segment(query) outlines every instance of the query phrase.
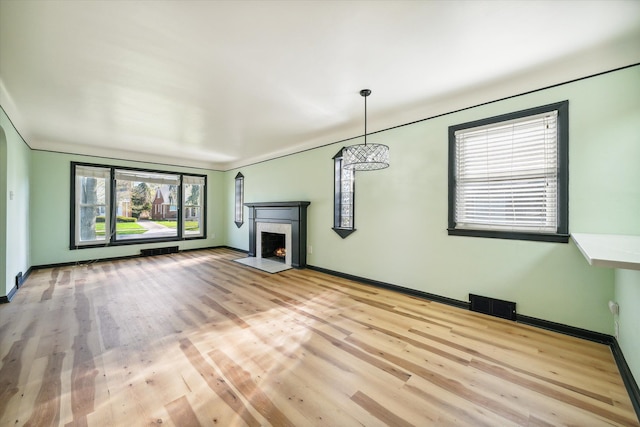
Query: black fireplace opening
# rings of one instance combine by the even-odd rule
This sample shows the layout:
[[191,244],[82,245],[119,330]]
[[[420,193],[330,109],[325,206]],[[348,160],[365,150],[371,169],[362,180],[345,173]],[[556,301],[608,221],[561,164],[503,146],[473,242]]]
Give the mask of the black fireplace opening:
[[263,259],[269,259],[280,262],[285,263],[286,251],[285,234],[266,232],[262,232],[261,235],[262,242],[261,255]]

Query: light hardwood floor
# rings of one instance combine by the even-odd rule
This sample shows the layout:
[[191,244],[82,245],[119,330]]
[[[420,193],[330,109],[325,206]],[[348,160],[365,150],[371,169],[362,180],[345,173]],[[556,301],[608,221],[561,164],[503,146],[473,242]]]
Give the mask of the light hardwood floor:
[[273,276],[231,261],[244,255],[224,248],[34,271],[10,304],[0,305],[0,426],[134,426],[141,425],[186,426],[362,426],[445,426],[639,425],[608,346],[602,345],[380,289],[309,270],[290,270]]

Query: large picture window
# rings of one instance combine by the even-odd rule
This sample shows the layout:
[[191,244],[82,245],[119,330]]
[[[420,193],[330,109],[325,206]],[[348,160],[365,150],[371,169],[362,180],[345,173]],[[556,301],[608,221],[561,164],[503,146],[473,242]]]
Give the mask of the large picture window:
[[157,238],[174,238],[178,236],[178,194],[180,183],[180,175],[141,171],[116,169],[115,176],[116,197],[115,201],[116,211],[116,224],[115,241]]
[[165,172],[72,163],[72,175],[73,179],[72,194],[73,211],[71,229],[71,247],[74,248],[154,241],[177,240],[192,238],[201,238],[206,235],[204,225],[206,177],[200,176]]
[[564,242],[568,240],[568,101],[449,127],[449,235],[456,235]]

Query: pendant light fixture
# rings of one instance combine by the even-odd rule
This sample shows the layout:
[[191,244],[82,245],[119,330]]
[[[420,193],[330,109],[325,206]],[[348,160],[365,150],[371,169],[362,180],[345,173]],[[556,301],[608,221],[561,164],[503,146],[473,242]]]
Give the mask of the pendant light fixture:
[[364,89],[359,92],[364,97],[365,105],[365,125],[364,144],[359,144],[346,147],[343,151],[343,168],[356,171],[363,171],[383,169],[389,167],[389,147],[385,145],[372,143],[367,144],[367,97],[371,94],[371,90]]

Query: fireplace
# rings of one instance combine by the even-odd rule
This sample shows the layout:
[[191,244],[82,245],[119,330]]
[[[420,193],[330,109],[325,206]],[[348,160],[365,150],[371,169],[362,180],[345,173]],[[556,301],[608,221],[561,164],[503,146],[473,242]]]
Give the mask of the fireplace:
[[261,257],[265,259],[270,259],[279,262],[285,263],[286,253],[286,234],[266,232],[262,231],[261,234]]
[[[292,228],[291,224],[268,222],[257,222],[255,228],[256,246],[256,250],[254,255],[249,254],[258,258],[270,259],[281,262],[289,266],[293,266],[291,257],[293,244],[292,239]],[[285,249],[285,253],[283,257],[276,257],[274,252],[278,249]]]
[[[311,202],[299,201],[297,202],[277,202],[245,203],[249,208],[249,256],[275,260],[296,268],[304,268],[306,264],[306,209]],[[284,254],[274,254],[279,249],[284,249]],[[279,246],[274,248],[270,246]]]

